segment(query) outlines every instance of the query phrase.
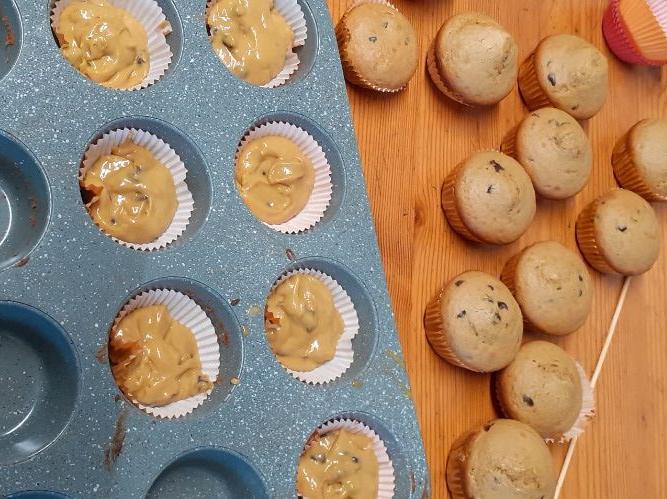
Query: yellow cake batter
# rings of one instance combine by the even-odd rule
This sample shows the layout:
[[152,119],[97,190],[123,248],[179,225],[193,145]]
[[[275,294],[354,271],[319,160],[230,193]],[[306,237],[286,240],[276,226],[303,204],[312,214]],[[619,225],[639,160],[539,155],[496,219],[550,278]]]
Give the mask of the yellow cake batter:
[[278,224],[286,222],[302,211],[309,199],[314,186],[314,169],[311,162],[293,141],[284,137],[276,136],[266,136],[249,141],[240,151],[236,166],[236,184],[242,198],[252,213],[261,220],[270,224]]
[[332,294],[323,282],[316,277],[298,272],[280,283],[271,293],[267,300],[266,309],[266,331],[271,348],[283,366],[294,371],[312,371],[334,357],[337,343],[343,331],[344,325],[340,314],[334,305]]
[[218,0],[209,10],[207,22],[211,35],[211,42],[217,55],[233,74],[250,83],[261,85],[268,83],[277,76],[284,67],[286,58],[293,45],[294,35],[286,21],[274,9],[273,0]]
[[340,499],[344,498],[355,499],[373,499],[377,497],[379,473],[378,461],[374,451],[372,439],[364,434],[353,433],[345,429],[339,429],[323,435],[315,436],[308,445],[298,464],[297,477],[297,491],[299,495],[311,499]]
[[147,76],[150,64],[149,59],[147,35],[142,25],[125,10],[115,7],[106,0],[75,0],[62,10],[56,29],[56,33],[63,55],[77,70],[90,79],[104,86],[119,89],[128,89],[140,84]]
[[149,150],[128,140],[112,149],[112,155],[101,156],[85,173],[81,185],[90,215],[96,224],[106,233],[123,241],[140,244],[152,242],[166,231],[173,219],[178,204],[173,178],[167,167],[160,163]]
[[113,375],[122,391],[130,398],[146,406],[163,406],[207,391],[213,387],[207,376],[203,373],[195,337],[190,329],[172,319],[166,305],[155,305],[135,309],[122,319],[111,335],[109,351]]

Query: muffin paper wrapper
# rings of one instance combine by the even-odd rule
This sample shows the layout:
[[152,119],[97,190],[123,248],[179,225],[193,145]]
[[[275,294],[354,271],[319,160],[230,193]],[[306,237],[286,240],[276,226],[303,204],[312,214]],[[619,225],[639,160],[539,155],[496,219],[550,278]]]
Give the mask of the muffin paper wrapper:
[[476,372],[483,372],[472,368],[464,363],[454,352],[449,344],[442,319],[441,310],[441,301],[443,294],[442,289],[435,298],[427,305],[424,315],[424,326],[427,338],[434,351],[442,358],[453,365],[467,369]]
[[602,26],[605,39],[609,48],[618,58],[627,63],[645,65],[655,65],[661,63],[648,60],[643,56],[620,12],[618,0],[613,0],[607,9],[603,18]]
[[282,275],[272,286],[271,291],[288,278],[296,274],[305,274],[315,277],[325,284],[331,293],[335,307],[343,321],[343,331],[337,343],[334,357],[312,371],[294,371],[283,366],[287,372],[300,381],[315,385],[327,383],[339,378],[352,364],[354,356],[352,341],[359,331],[358,315],[352,301],[347,293],[338,282],[326,274],[309,268],[290,271]]
[[355,0],[346,11],[338,23],[335,30],[344,75],[347,81],[358,86],[385,93],[395,93],[405,89],[407,85],[397,88],[388,88],[377,86],[365,79],[356,69],[353,63],[347,55],[348,30],[345,24],[348,13],[357,6],[364,4],[379,4],[387,6],[397,11],[399,10],[392,4],[385,0]]
[[[166,143],[154,135],[142,130],[123,128],[106,133],[86,150],[83,162],[79,172],[79,180],[82,181],[88,169],[92,167],[98,158],[111,153],[112,148],[128,140],[149,150],[159,162],[167,168],[172,176],[176,190],[177,208],[171,223],[164,233],[152,242],[141,244],[123,241],[110,235],[113,240],[122,245],[136,250],[153,251],[165,247],[177,239],[186,229],[194,207],[194,200],[185,181],[187,172],[184,164],[174,150]],[[105,232],[98,226],[103,233]]]
[[[652,6],[647,0],[614,0],[611,7],[617,10],[620,18],[627,29],[631,38],[642,56],[655,63],[667,61],[667,31],[662,27],[667,25],[667,13],[664,7],[665,1],[659,2],[654,1]],[[657,4],[662,3],[662,8]]]
[[[325,435],[334,431],[344,429],[355,434],[362,434],[370,438],[373,442],[373,449],[378,462],[378,499],[391,499],[394,497],[395,483],[395,473],[393,465],[388,453],[386,446],[379,436],[368,426],[362,422],[350,419],[333,419],[319,426],[316,431],[320,435]],[[308,499],[306,496],[302,499]]]
[[516,140],[520,124],[518,124],[508,132],[506,134],[503,138],[500,148],[501,152],[519,161],[517,157]]
[[437,65],[437,61],[435,53],[435,39],[429,47],[427,54],[426,64],[429,75],[431,79],[438,89],[445,95],[451,99],[461,104],[470,107],[474,107],[468,103],[458,94],[449,88],[441,76]]
[[267,136],[280,136],[289,139],[295,143],[306,157],[311,161],[314,169],[314,185],[309,199],[301,212],[291,219],[281,224],[273,224],[263,223],[274,230],[287,234],[295,234],[311,228],[320,221],[330,204],[333,188],[331,180],[331,168],[321,147],[312,136],[297,126],[282,122],[271,122],[253,129],[243,137],[237,149],[235,157],[236,164],[240,151],[244,145],[254,139]]
[[[167,289],[158,289],[144,292],[130,299],[123,307],[113,323],[112,332],[116,329],[121,319],[134,310],[143,307],[162,304],[166,305],[172,318],[191,330],[196,340],[202,368],[202,372],[208,376],[209,381],[214,382],[218,379],[220,360],[220,355],[216,332],[210,319],[203,310],[194,300],[179,292]],[[132,402],[145,412],[153,416],[170,419],[180,417],[190,413],[204,402],[213,389],[160,407],[145,406],[132,398]]]
[[667,201],[667,197],[651,190],[640,171],[635,164],[628,148],[629,130],[618,142],[613,152],[611,161],[615,177],[619,184],[624,188],[635,192],[649,201]]
[[602,273],[618,273],[607,261],[604,257],[598,245],[594,221],[595,212],[598,204],[598,200],[593,200],[579,215],[576,224],[576,237],[580,251],[588,263],[590,265],[598,271]]
[[544,107],[551,107],[553,105],[545,93],[540,85],[535,64],[535,53],[533,52],[521,65],[518,78],[520,91],[526,105],[531,111]]
[[[292,48],[288,51],[283,68],[271,81],[261,86],[265,88],[274,88],[282,85],[288,81],[292,75],[298,69],[300,62],[298,55],[292,49],[304,45],[307,38],[307,28],[304,14],[297,0],[274,0],[274,9],[287,23],[294,34],[294,38]],[[217,3],[217,0],[208,0],[205,12],[205,19],[207,23],[210,8]]]
[[458,174],[463,163],[461,163],[450,173],[443,184],[441,192],[441,202],[443,210],[450,225],[458,234],[467,239],[479,243],[484,242],[472,233],[465,225],[459,211],[456,199],[455,190]]
[[[595,416],[596,412],[594,390],[590,381],[580,363],[576,361],[575,362],[582,390],[582,405],[577,418],[570,429],[560,435],[544,438],[546,443],[550,443],[563,444],[582,434],[589,421]],[[499,391],[500,387],[496,377],[496,379],[493,392],[497,403],[504,418],[515,419],[506,409]]]
[[466,492],[466,469],[467,454],[466,450],[469,439],[475,434],[474,430],[466,433],[457,439],[452,446],[449,452],[446,469],[446,482],[452,499],[468,499],[469,495]]
[[[147,76],[140,84],[131,87],[117,90],[130,91],[142,89],[156,82],[164,75],[173,58],[172,50],[166,40],[166,35],[170,34],[172,29],[163,12],[155,0],[109,0],[109,3],[130,13],[145,29],[148,41],[149,69]],[[53,30],[57,32],[57,28],[62,10],[75,0],[57,0],[53,6],[50,17]]]

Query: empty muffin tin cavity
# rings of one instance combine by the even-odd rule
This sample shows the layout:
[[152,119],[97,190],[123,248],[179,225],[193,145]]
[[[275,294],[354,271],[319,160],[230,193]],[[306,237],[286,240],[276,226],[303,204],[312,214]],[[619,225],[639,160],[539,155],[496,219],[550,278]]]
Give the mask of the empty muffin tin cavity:
[[[201,406],[195,408],[192,413],[179,419],[207,417],[228,399],[240,380],[243,361],[243,345],[241,329],[240,325],[230,306],[217,292],[201,283],[192,279],[176,277],[165,277],[148,282],[133,291],[130,295],[120,306],[117,312],[118,314],[129,300],[145,291],[161,289],[177,291],[191,298],[206,314],[211,321],[218,339],[220,361],[218,378],[211,393]],[[110,330],[116,317],[111,318]]]
[[[303,233],[315,231],[329,222],[334,218],[343,201],[345,193],[345,175],[342,157],[335,143],[328,133],[313,121],[300,114],[279,111],[258,117],[244,132],[239,140],[239,145],[244,137],[253,130],[265,124],[275,122],[287,123],[302,129],[313,138],[322,149],[331,170],[331,176],[332,192],[329,204],[321,219],[312,227],[308,229]],[[232,176],[235,176],[235,163],[231,168]],[[268,226],[265,227],[270,230]]]
[[75,347],[68,335],[59,324],[45,314],[30,306],[3,300],[0,304],[0,401],[0,465],[14,464],[25,460],[49,446],[62,434],[69,422],[78,400],[80,371]]
[[18,59],[21,48],[23,35],[21,17],[14,0],[4,0],[0,5],[0,80],[2,80],[10,71]]
[[[195,235],[207,219],[211,204],[212,189],[206,160],[198,146],[185,133],[169,123],[153,118],[141,116],[116,119],[108,123],[94,133],[82,153],[82,161],[86,150],[108,132],[125,128],[142,130],[156,136],[173,149],[183,163],[187,172],[185,181],[194,201],[194,207],[184,232],[164,249],[168,249],[182,245]],[[82,190],[82,201],[84,205],[89,201],[89,195]],[[75,175],[79,175],[78,169]]]
[[246,498],[268,498],[269,495],[263,479],[260,474],[250,462],[243,456],[229,449],[208,447],[195,449],[186,452],[175,459],[156,477],[146,495],[146,499],[172,499],[200,497],[225,499]]
[[[375,351],[378,338],[376,327],[376,313],[372,300],[363,284],[347,267],[333,260],[316,257],[307,257],[298,260],[284,270],[281,275],[294,270],[303,269],[310,269],[319,271],[331,277],[345,290],[352,302],[358,316],[359,330],[352,342],[352,347],[354,355],[352,364],[340,377],[322,386],[326,386],[341,383],[348,383],[353,379],[358,378],[368,364]],[[317,390],[317,384],[312,388]]]
[[[172,54],[172,58],[164,74],[158,81],[147,87],[149,89],[174,72],[180,60],[183,50],[183,27],[181,19],[175,5],[172,0],[152,0],[156,2],[164,14],[171,31],[165,38]],[[60,45],[55,31],[51,25],[51,16],[53,8],[56,4],[56,0],[49,0],[48,7],[48,22],[52,32],[54,43],[60,52]],[[68,61],[61,57],[63,63],[70,66]],[[72,70],[78,73],[76,69],[72,68]],[[115,2],[111,0],[110,3],[114,4]],[[82,74],[80,76],[85,78]]]
[[6,499],[69,499],[69,496],[62,494],[58,492],[42,490],[32,490],[26,491],[17,492],[6,497]]
[[51,210],[51,197],[49,184],[42,167],[26,146],[10,134],[0,130],[0,271],[14,265],[22,266],[26,263],[29,255],[43,237],[47,227]]

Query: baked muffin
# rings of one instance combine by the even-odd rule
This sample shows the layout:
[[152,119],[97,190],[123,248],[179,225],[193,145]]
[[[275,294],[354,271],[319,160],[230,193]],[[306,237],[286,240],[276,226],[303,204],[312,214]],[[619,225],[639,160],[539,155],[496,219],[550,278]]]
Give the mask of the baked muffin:
[[493,244],[505,244],[515,241],[525,232],[532,221],[536,210],[535,192],[529,176],[518,162],[509,156],[496,151],[477,152],[458,165],[445,181],[442,190],[442,207],[452,228],[462,236],[472,241]]
[[576,235],[580,250],[590,265],[600,272],[607,273],[617,273],[625,275],[636,275],[648,271],[657,260],[660,247],[660,227],[654,209],[640,196],[628,190],[622,189],[613,189],[590,203],[579,215],[576,225]]
[[608,65],[606,57],[593,45],[576,36],[567,34],[551,35],[542,40],[535,50],[521,66],[519,74],[519,86],[525,102],[529,109],[534,110],[542,107],[551,106],[561,109],[578,119],[587,119],[597,114],[605,102],[608,88]]
[[519,306],[506,286],[495,278],[483,272],[471,271],[459,275],[449,282],[426,308],[424,322],[427,338],[436,353],[452,364],[477,372],[493,372],[505,366],[515,357],[521,343],[523,332],[522,315]]
[[570,430],[578,419],[582,408],[583,398],[582,380],[575,362],[563,349],[552,343],[544,341],[533,341],[523,345],[514,360],[496,376],[496,394],[505,416],[530,425],[544,438],[557,439]]
[[561,335],[572,333],[581,327],[589,315],[592,306],[593,286],[587,267],[579,255],[556,241],[543,241],[531,245],[509,260],[504,267],[501,278],[511,291],[520,305],[527,328],[536,331],[548,334]]
[[126,90],[136,88],[142,84],[148,75],[150,66],[148,43],[148,36],[143,25],[126,10],[115,6],[107,0],[75,0],[63,9],[54,30],[64,57],[75,69],[91,80],[105,87]]
[[555,492],[556,476],[551,455],[546,443],[534,429],[524,423],[508,419],[496,419],[475,430],[462,436],[453,444],[448,457],[446,474],[448,487],[453,499],[543,499],[552,498]]
[[393,92],[403,89],[415,73],[419,58],[419,49],[417,36],[412,24],[393,6],[377,3],[360,3],[346,12],[337,25],[336,32],[345,78],[351,83],[378,91]]
[[534,111],[527,115],[521,123],[505,137],[502,146],[502,151],[518,160],[531,178],[536,192],[543,197],[551,199],[565,199],[578,193],[586,184],[590,175],[592,164],[592,147],[587,135],[577,121],[568,114],[558,109],[550,107]]
[[428,52],[427,63],[429,74],[439,90],[452,99],[469,106],[484,106],[496,104],[509,94],[516,83],[518,72],[518,47],[513,37],[491,17],[475,12],[467,12],[452,17],[443,24]]
[[633,191],[650,201],[667,201],[667,121],[659,119],[646,119],[635,124],[617,143],[612,154],[612,164],[616,178],[622,187]]

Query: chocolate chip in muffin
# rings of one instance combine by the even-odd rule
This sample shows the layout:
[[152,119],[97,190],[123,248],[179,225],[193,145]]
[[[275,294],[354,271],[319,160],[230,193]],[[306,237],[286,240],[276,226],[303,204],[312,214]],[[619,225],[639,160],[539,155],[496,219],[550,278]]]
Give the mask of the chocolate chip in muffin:
[[457,318],[461,318],[465,317],[466,314],[466,310],[462,310],[458,315],[457,313]]
[[523,395],[522,398],[523,402],[530,407],[532,407],[534,406],[534,402],[532,398],[526,395]]
[[461,286],[464,282],[463,280],[458,280],[454,283],[456,287],[457,287]]
[[504,310],[508,310],[508,306],[505,302],[499,301],[498,304],[499,309]]
[[547,77],[547,78],[549,82],[552,86],[556,86],[556,77],[554,73],[549,73]]
[[499,173],[500,171],[504,171],[504,167],[494,160],[491,160],[490,162],[491,166],[493,166],[496,172]]

